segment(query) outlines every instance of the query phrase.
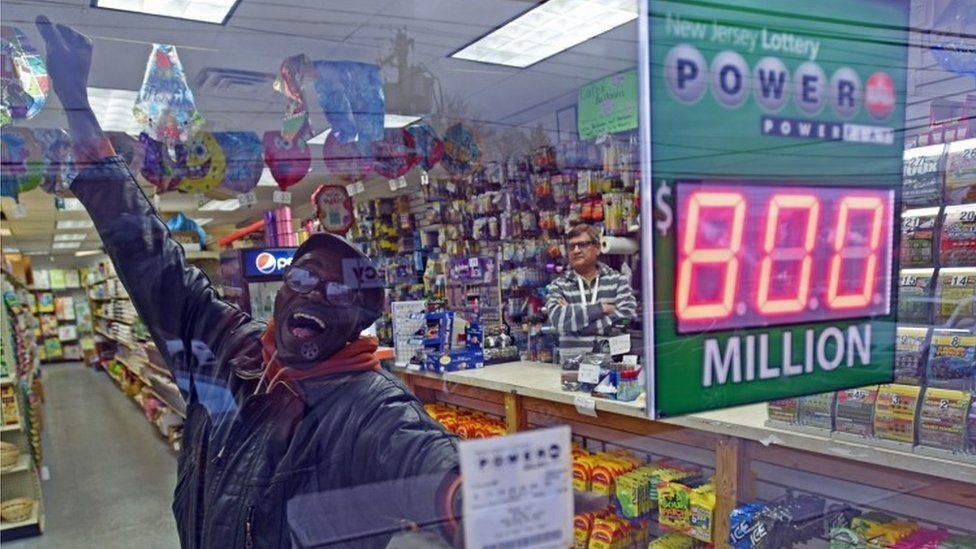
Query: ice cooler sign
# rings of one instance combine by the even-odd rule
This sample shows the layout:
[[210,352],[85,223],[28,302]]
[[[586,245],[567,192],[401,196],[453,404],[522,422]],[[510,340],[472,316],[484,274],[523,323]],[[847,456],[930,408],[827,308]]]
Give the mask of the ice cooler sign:
[[651,268],[644,270],[645,326],[654,328],[647,347],[649,414],[667,416],[892,381],[894,363],[895,315],[893,275],[896,271],[896,211],[902,164],[906,50],[907,0],[744,0],[708,5],[652,0],[642,14],[642,36],[647,38],[641,64],[642,108],[651,115],[643,123],[644,167],[651,188],[642,193],[644,211],[653,211],[654,221],[642,224],[642,251]]

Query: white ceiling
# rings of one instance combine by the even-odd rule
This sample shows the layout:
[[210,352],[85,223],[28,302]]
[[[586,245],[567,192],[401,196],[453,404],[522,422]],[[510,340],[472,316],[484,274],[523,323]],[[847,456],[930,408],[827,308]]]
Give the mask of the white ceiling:
[[[465,104],[464,118],[476,120],[485,131],[543,125],[554,132],[556,111],[575,104],[578,86],[636,65],[636,22],[624,26],[523,70],[451,59],[448,55],[533,6],[534,1],[522,0],[242,0],[226,26],[91,8],[89,0],[4,0],[2,22],[23,29],[40,49],[44,49],[32,21],[41,13],[55,22],[74,26],[92,38],[95,46],[90,86],[134,90],[140,87],[152,42],[175,44],[191,84],[207,69],[240,70],[275,75],[283,58],[302,52],[314,59],[347,60],[375,63],[393,51],[392,39],[401,30],[414,41],[409,64],[425,66],[437,78],[442,95],[450,105]],[[261,132],[279,128],[285,101],[268,86],[194,87],[198,107],[214,131],[245,130]],[[910,39],[908,129],[928,123],[928,101],[937,97],[958,98],[974,91],[973,79],[956,76],[941,69],[928,51],[929,39],[916,31]],[[4,198],[1,203],[14,237],[4,237],[4,248],[13,245],[24,251],[50,249],[55,219],[82,218],[84,213],[55,212],[52,199],[40,191],[33,191],[21,197],[29,212],[26,219],[11,219],[12,200]],[[205,227],[209,234],[220,235],[247,221],[260,218],[261,207],[227,212],[196,212],[192,197],[171,192],[162,197],[161,208],[164,212],[184,211],[192,217],[212,217],[216,220]],[[317,158],[311,175],[294,189],[297,218],[312,214],[307,201],[313,189],[326,180]],[[927,29],[948,0],[913,0],[913,28]],[[53,93],[48,106],[26,125],[33,127],[60,127],[66,123]],[[270,205],[274,187],[258,187],[259,205]],[[318,131],[326,125],[318,105],[313,105],[312,124]],[[82,248],[98,246],[93,232]],[[394,80],[397,72],[384,67],[384,78]],[[416,170],[410,188],[401,192],[415,192]]]

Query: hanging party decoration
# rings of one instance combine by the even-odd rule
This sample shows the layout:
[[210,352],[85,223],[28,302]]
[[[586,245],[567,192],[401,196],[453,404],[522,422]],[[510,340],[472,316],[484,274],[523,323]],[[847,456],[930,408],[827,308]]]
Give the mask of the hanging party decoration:
[[285,95],[286,99],[285,113],[282,125],[281,135],[291,141],[301,138],[306,140],[312,137],[308,119],[308,112],[304,92],[304,79],[309,63],[308,57],[304,54],[299,54],[285,59],[280,66],[278,79],[272,84],[275,90]]
[[444,141],[444,155],[442,161],[444,167],[451,175],[461,176],[470,174],[480,166],[482,159],[482,150],[479,138],[472,130],[459,123],[450,127],[445,134]]
[[144,127],[149,137],[165,143],[186,142],[204,125],[204,118],[196,109],[193,94],[188,85],[175,46],[163,44],[154,44],[148,61],[142,86],[139,91],[133,111],[137,122]]
[[73,155],[70,137],[63,129],[33,129],[33,136],[41,151],[44,165],[44,176],[41,186],[46,192],[60,194],[67,190],[77,173]]
[[311,150],[304,139],[287,139],[279,131],[268,131],[263,135],[264,155],[264,160],[280,189],[284,191],[289,187],[298,183],[307,175],[311,168]]
[[420,166],[425,172],[429,171],[442,160],[444,153],[444,143],[437,135],[434,129],[428,123],[422,122],[409,126],[407,130],[415,140],[415,153]]
[[263,168],[263,144],[255,132],[218,132],[213,134],[223,153],[226,165],[225,172],[220,186],[225,189],[237,193],[246,193],[255,188],[261,176]]
[[932,33],[933,44],[931,48],[933,56],[944,68],[958,74],[967,75],[976,77],[976,7],[971,0],[952,0],[943,10],[936,20],[934,28],[940,30]]
[[12,127],[4,130],[0,135],[0,158],[2,162],[0,173],[4,191],[2,195],[17,198],[17,194],[32,190],[42,183],[44,175],[44,164],[41,150],[29,129]]
[[372,143],[372,154],[374,158],[374,169],[380,175],[389,179],[395,179],[405,174],[419,161],[415,153],[415,141],[412,135],[403,128],[391,128],[385,130],[384,140]]
[[159,194],[175,190],[181,182],[186,165],[187,150],[185,146],[176,143],[171,152],[164,143],[153,139],[145,133],[140,133],[139,140],[143,147],[143,159],[141,167],[141,173],[143,177],[156,187]]
[[196,221],[188,217],[183,212],[179,212],[166,222],[167,227],[176,239],[183,245],[184,249],[200,250],[206,241],[206,234]]
[[226,172],[226,158],[223,151],[214,134],[207,132],[199,132],[191,139],[186,148],[186,160],[182,178],[177,187],[178,191],[190,193],[204,193],[216,189],[221,183]]
[[354,220],[352,200],[343,186],[337,185],[322,185],[312,194],[312,202],[316,209],[316,216],[320,223],[323,230],[336,234],[345,234],[352,227]]
[[365,145],[360,142],[343,143],[336,137],[334,132],[330,132],[323,146],[323,160],[326,168],[330,175],[347,182],[354,182],[364,179],[369,173],[373,166],[373,160],[368,150],[369,145]]
[[379,66],[370,64],[344,61],[315,61],[315,87],[321,107],[332,129],[331,135],[343,143],[359,142],[369,143],[383,138],[385,104]]
[[2,68],[0,68],[0,126],[6,125],[14,120],[27,120],[37,115],[45,105],[50,83],[44,60],[33,47],[26,35],[17,28],[5,25],[0,27],[0,57],[2,57]]
[[119,131],[106,131],[105,134],[111,143],[116,154],[124,160],[133,173],[138,172],[141,168],[145,153],[145,149],[138,139]]

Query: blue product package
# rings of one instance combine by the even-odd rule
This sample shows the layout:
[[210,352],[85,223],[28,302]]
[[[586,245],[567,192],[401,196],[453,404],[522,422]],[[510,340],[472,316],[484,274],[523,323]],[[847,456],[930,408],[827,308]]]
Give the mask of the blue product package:
[[332,133],[342,144],[357,141],[369,143],[383,139],[384,133],[384,117],[385,103],[379,67],[372,64],[344,61],[315,61],[315,87],[321,107],[332,129]]
[[768,506],[763,503],[749,503],[736,508],[730,513],[729,536],[729,544],[736,549],[755,549],[762,547],[769,533],[767,525],[763,518],[763,513]]

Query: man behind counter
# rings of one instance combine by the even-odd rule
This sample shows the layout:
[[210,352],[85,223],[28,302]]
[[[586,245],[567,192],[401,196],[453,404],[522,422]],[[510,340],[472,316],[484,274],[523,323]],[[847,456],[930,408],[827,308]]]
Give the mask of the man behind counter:
[[594,227],[586,224],[577,224],[567,234],[566,248],[571,268],[547,287],[546,310],[550,324],[559,334],[560,357],[566,357],[591,351],[596,337],[607,335],[614,322],[632,319],[636,316],[636,300],[628,278],[598,260],[600,253],[600,234]]

